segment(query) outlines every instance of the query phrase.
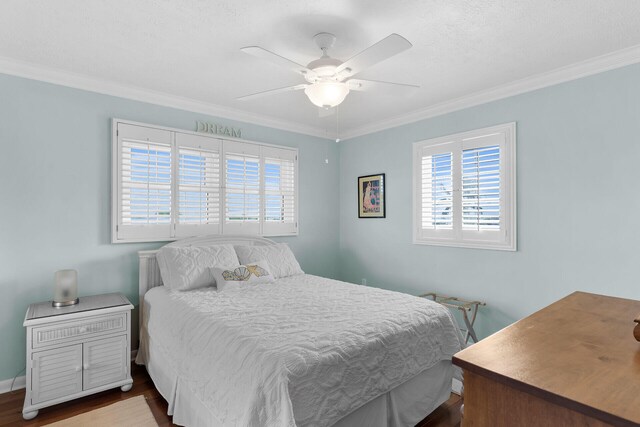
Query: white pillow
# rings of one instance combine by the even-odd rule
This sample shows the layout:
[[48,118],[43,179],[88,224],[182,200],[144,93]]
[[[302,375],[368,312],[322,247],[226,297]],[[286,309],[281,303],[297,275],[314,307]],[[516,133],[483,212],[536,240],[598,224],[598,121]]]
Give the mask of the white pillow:
[[304,274],[299,264],[291,250],[285,242],[276,244],[263,246],[236,246],[235,248],[241,264],[245,264],[255,262],[261,260],[266,260],[269,266],[271,272],[276,279],[293,275]]
[[216,281],[218,290],[222,290],[229,285],[252,284],[269,283],[273,283],[274,279],[273,275],[269,272],[269,267],[266,261],[262,260],[261,261],[250,263],[233,268],[226,269],[222,268],[214,267],[210,269]]
[[216,245],[203,247],[176,247],[166,246],[160,249],[156,256],[164,285],[173,290],[187,290],[216,284],[210,271],[211,267],[233,268],[239,265],[238,258],[232,245]]

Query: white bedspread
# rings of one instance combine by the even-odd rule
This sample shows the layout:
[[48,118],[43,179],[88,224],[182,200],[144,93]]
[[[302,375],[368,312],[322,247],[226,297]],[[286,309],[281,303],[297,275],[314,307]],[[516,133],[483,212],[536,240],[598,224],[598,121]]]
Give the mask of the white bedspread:
[[180,375],[224,426],[329,426],[362,405],[395,387],[442,360],[450,360],[452,355],[462,348],[462,339],[451,313],[439,304],[405,294],[355,285],[310,275],[301,275],[280,279],[272,284],[247,285],[218,292],[214,287],[184,292],[153,288],[144,298],[154,306],[147,325],[149,336],[163,348]]

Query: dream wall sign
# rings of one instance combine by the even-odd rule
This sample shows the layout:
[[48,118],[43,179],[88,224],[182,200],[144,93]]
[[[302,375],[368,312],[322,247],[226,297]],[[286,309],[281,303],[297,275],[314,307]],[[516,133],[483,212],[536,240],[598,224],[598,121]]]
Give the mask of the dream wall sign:
[[235,138],[241,138],[241,129],[222,125],[218,124],[198,121],[196,121],[196,131],[199,132],[227,136]]

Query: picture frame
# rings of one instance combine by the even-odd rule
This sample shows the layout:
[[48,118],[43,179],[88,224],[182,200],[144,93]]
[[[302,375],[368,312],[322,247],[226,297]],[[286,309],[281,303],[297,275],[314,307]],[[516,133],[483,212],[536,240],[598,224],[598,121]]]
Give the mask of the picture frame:
[[384,173],[362,176],[357,178],[358,192],[358,218],[386,218],[386,199],[385,190],[386,178]]

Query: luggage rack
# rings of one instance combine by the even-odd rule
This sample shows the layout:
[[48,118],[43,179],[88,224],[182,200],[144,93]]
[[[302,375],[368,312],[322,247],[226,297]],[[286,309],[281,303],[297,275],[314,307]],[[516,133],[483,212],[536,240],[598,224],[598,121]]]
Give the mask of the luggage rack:
[[465,344],[468,343],[469,338],[472,338],[473,342],[478,342],[477,336],[473,327],[476,319],[479,306],[485,306],[486,303],[478,301],[469,301],[458,298],[435,293],[433,292],[420,295],[418,297],[428,298],[449,308],[457,309],[461,311],[467,329],[461,328],[461,331],[465,332]]

